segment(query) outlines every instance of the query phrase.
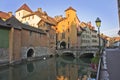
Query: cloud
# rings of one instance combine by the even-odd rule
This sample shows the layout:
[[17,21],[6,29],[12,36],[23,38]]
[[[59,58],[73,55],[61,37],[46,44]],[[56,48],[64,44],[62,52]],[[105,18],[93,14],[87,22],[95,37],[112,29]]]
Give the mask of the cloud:
[[118,36],[118,33],[119,29],[117,28],[113,28],[115,29],[109,29],[104,31],[100,31],[106,35],[111,36],[109,37],[113,37]]

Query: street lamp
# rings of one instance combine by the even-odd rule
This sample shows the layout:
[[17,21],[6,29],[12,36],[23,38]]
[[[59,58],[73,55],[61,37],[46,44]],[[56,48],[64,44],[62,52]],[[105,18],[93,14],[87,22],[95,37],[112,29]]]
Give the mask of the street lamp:
[[97,27],[98,27],[98,31],[99,41],[99,55],[100,53],[101,47],[100,36],[100,32],[101,20],[99,18],[98,16],[95,22]]

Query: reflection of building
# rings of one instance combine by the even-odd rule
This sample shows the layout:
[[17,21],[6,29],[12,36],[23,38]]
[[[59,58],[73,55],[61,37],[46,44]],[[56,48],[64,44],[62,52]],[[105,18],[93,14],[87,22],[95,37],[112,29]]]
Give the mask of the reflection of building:
[[91,69],[90,66],[87,65],[90,63],[85,63],[85,62],[81,60],[83,59],[75,59],[71,57],[64,57],[66,56],[57,58],[56,67],[57,74],[56,74],[58,79],[56,80],[65,80],[63,79],[68,80],[79,80],[77,79],[83,80],[83,79],[85,75],[87,79],[91,73]]
[[55,58],[54,60],[53,58],[45,61],[36,61],[23,64],[19,65],[14,67],[2,68],[2,70],[0,70],[0,76],[1,80],[56,80],[56,72],[55,68],[56,68],[55,62]]
[[59,16],[55,16],[55,20],[57,20],[58,24],[57,22],[56,28],[57,26],[58,36],[58,40],[57,38],[58,42],[60,42],[60,47],[63,48],[68,48],[75,47],[77,43],[77,27],[78,23],[76,23],[80,21],[79,20],[76,13],[76,10],[71,7],[69,7],[69,8],[65,10],[65,17]]
[[[57,70],[57,76],[58,78],[62,77],[67,79],[68,80],[77,80],[78,76],[78,65],[75,64],[71,61],[74,59],[70,58],[72,60],[67,60],[63,61],[65,60],[61,58],[58,58],[57,63],[56,62],[57,68],[56,66]],[[60,80],[62,79],[57,79]],[[65,61],[66,61],[66,62],[65,63]],[[67,62],[68,62],[68,63],[67,64]]]

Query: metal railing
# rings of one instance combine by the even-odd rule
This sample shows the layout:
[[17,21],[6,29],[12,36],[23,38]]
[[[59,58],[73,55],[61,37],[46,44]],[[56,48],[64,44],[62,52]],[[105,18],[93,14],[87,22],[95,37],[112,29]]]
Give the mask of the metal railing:
[[97,73],[96,80],[99,80],[100,76],[100,72],[101,66],[101,58],[100,58],[98,66]]

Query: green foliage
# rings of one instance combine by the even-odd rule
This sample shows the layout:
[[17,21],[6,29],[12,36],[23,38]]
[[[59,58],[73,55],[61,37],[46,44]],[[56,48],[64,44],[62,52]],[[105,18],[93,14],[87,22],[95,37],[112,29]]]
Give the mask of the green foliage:
[[95,56],[95,57],[91,59],[91,63],[96,64],[100,63],[99,62],[99,56]]

